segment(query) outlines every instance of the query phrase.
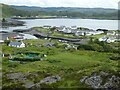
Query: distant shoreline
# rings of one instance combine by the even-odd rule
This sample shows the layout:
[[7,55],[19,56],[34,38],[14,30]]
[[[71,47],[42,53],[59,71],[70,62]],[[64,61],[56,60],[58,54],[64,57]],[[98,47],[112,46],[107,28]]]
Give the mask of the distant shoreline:
[[49,18],[51,17],[47,18],[40,18],[42,17],[38,18],[28,17],[29,18],[23,17],[19,18],[15,17],[17,18],[10,18],[13,19],[88,19],[101,20],[119,20],[117,19],[106,19],[100,18],[102,19],[98,18],[73,18],[75,17],[71,18],[61,18],[57,17],[53,18],[54,17]]
[[[61,25],[70,26],[86,27],[92,29],[97,29],[101,28],[105,29],[103,28],[110,30],[117,30],[116,26],[117,28],[117,25],[116,24],[114,25],[114,23],[116,23],[119,21],[115,20],[107,20],[93,19],[88,19],[74,18],[52,18],[48,19],[50,18],[46,19],[34,18],[30,19],[29,17],[29,19],[23,18],[22,19],[18,18],[19,19],[14,19],[11,21],[21,21],[25,23],[24,26],[22,26],[18,27],[20,26],[15,27],[17,26],[14,27],[10,26],[10,29],[8,26],[9,30],[13,31],[11,30],[22,29],[27,29],[32,27],[41,26],[47,25],[54,26],[63,26]],[[110,22],[112,22],[113,24],[107,24]],[[102,25],[99,25],[99,21],[101,24]],[[8,19],[10,19],[9,17]],[[52,22],[54,23],[51,23]],[[105,24],[102,24],[103,23]]]

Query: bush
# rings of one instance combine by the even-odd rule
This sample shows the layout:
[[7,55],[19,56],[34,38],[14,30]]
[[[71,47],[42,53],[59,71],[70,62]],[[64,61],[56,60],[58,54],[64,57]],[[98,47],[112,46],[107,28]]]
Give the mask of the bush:
[[109,45],[105,44],[103,46],[104,52],[113,52],[113,48]]
[[91,45],[92,49],[92,50],[97,51],[104,51],[103,47],[98,44],[93,44]]
[[89,50],[93,50],[92,46],[90,45],[79,45],[78,47],[78,51],[80,49]]
[[82,49],[87,50],[89,50],[101,52],[101,51],[108,52],[119,52],[117,51],[116,51],[109,45],[103,42],[98,42],[100,43],[96,43],[84,45],[80,45],[78,46],[78,50]]
[[6,40],[3,42],[7,45],[9,45],[10,41],[11,40]]
[[111,58],[109,59],[114,60],[120,60],[120,56],[118,55],[113,55],[109,57]]
[[40,61],[40,58],[15,58],[12,60],[17,61]]

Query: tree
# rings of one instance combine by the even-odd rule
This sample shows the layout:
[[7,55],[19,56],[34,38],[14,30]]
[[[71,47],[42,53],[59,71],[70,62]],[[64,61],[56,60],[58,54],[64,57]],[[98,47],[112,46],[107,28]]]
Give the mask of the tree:
[[10,40],[5,40],[4,42],[7,46],[10,42]]
[[78,48],[78,50],[82,49],[87,50],[93,50],[92,46],[90,45],[79,45]]
[[91,37],[90,36],[89,44],[95,43],[94,42],[93,38],[94,39],[95,38]]
[[84,32],[84,36],[86,36],[86,32]]
[[100,52],[98,51],[104,51],[102,46],[101,46],[98,44],[93,44],[91,45],[92,49],[92,50]]
[[108,31],[106,30],[103,31],[105,35],[106,35]]
[[2,22],[6,22],[5,17],[4,19],[3,17]]

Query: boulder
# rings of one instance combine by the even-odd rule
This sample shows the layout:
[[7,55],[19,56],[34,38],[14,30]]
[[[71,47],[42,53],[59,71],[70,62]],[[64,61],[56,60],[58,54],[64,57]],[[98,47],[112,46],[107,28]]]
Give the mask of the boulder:
[[27,88],[31,88],[35,86],[34,82],[27,82],[24,84],[25,88],[29,89]]
[[51,84],[61,80],[61,77],[57,75],[58,76],[51,76],[47,77],[40,81],[40,84]]
[[120,88],[119,84],[120,86],[120,77],[110,74],[112,73],[108,73],[101,71],[103,72],[98,73],[100,74],[95,73],[90,76],[84,76],[81,80],[80,78],[80,82],[85,83],[87,85],[91,86],[93,88],[104,88],[114,90],[112,89],[117,90],[119,88]]
[[85,84],[90,85],[90,86],[95,88],[99,88],[100,84],[101,86],[102,80],[100,76],[93,76],[85,80]]

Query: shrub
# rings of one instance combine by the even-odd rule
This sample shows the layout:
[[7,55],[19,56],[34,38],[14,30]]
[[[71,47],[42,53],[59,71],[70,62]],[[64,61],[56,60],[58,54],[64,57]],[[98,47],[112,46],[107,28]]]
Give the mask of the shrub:
[[10,42],[10,40],[5,40],[4,42],[7,46]]
[[92,46],[90,45],[79,45],[78,47],[78,51],[80,49],[89,50],[93,50]]
[[101,46],[98,44],[93,44],[91,45],[92,49],[92,50],[97,51],[104,51],[102,46]]
[[117,54],[118,55],[114,55],[110,56],[110,59],[113,60],[120,60],[120,56]]

